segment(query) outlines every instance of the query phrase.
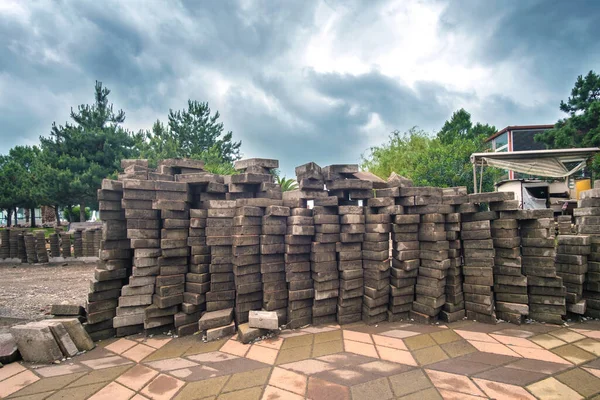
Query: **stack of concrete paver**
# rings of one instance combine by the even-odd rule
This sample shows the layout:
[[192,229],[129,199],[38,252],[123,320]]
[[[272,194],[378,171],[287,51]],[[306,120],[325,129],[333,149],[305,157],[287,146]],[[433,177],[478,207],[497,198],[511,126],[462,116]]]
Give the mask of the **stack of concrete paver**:
[[32,264],[37,263],[38,261],[36,247],[36,241],[35,236],[30,232],[24,233],[24,239],[26,255],[27,263]]
[[[61,256],[64,258],[71,257],[71,235],[67,232],[61,232],[59,233],[60,237],[60,248]],[[103,210],[100,207],[100,215],[104,211],[106,215],[107,210]],[[117,211],[115,212],[117,213],[123,213],[122,209]]]
[[[127,237],[133,250],[133,267],[127,285],[122,288],[116,317],[113,322],[119,336],[141,332],[144,328],[144,320],[146,316],[146,308],[152,304],[152,297],[155,290],[156,277],[160,270],[157,259],[161,256],[160,241],[160,219],[159,210],[152,210],[152,203],[156,196],[155,182],[141,179],[130,179],[128,174],[123,177],[123,196],[122,205],[125,210]],[[140,168],[147,168],[147,164],[139,162],[145,160],[136,160],[129,162],[125,160],[121,164],[125,168],[133,166]]]
[[[49,236],[50,251],[50,255],[53,259],[54,258],[60,257],[60,247],[59,234],[57,233],[51,233]],[[100,242],[102,239],[102,231],[98,231],[100,232]],[[97,251],[96,256],[99,255]]]
[[74,232],[73,237],[73,256],[78,258],[84,256],[83,249],[83,232],[81,229],[78,229]]
[[234,200],[252,198],[262,198],[278,200],[282,200],[282,194],[281,187],[273,182],[273,173],[279,166],[279,160],[269,159],[254,158],[241,160],[234,162],[234,168],[241,173],[229,177],[229,190],[227,194],[227,199]]
[[[373,270],[381,274],[376,288],[372,288],[365,286],[365,307],[366,315],[363,315],[363,319],[368,323],[374,323],[387,320],[391,288],[390,283],[390,245],[391,215],[387,212],[386,208],[393,203],[393,198],[377,198],[369,199],[367,203],[365,218],[365,229],[364,240],[362,244],[363,264],[364,271]],[[368,301],[372,306],[367,305]]]
[[[478,207],[473,203],[465,203],[458,207],[462,214],[461,231],[464,259],[463,273],[464,277],[463,289],[465,298],[465,306],[467,318],[489,323],[496,323],[496,318],[493,293],[492,288],[494,284],[493,270],[495,253],[491,233],[491,220],[495,219],[496,213],[492,211],[484,212],[478,212]],[[478,198],[474,198],[477,202],[482,201]]]
[[[322,171],[329,195],[337,197],[341,200],[354,202],[363,199],[368,199],[373,197],[373,182],[356,178],[355,174],[358,174],[358,165],[354,164],[340,164],[338,165],[331,165],[323,168]],[[339,204],[346,204],[342,202]]]
[[37,255],[37,259],[39,263],[48,263],[49,260],[46,245],[45,233],[42,229],[34,232],[35,242],[35,247]]
[[6,259],[10,258],[10,249],[9,238],[10,232],[9,234],[9,229],[5,229],[0,231],[0,259]]
[[234,227],[233,238],[233,270],[236,293],[235,310],[235,319],[238,324],[247,323],[250,310],[259,310],[262,306],[263,295],[262,284],[262,278],[260,268],[260,235],[262,231],[262,218],[265,212],[260,207],[246,206],[236,207],[236,213],[233,223]]
[[162,226],[160,238],[161,255],[158,259],[159,274],[156,278],[155,289],[152,306],[147,308],[144,323],[144,329],[149,330],[161,327],[169,327],[174,324],[174,317],[183,301],[183,294],[185,290],[185,275],[188,271],[188,257],[190,250],[188,243],[190,220],[189,214],[190,204],[190,197],[187,183],[183,182],[161,181],[155,181],[156,197],[152,204],[152,208],[159,211],[161,218]]
[[[566,292],[562,278],[556,275],[555,256],[556,258],[553,211],[549,208],[539,210],[521,210],[517,212],[521,215],[520,225],[523,272],[527,277],[529,304],[529,317],[535,320],[552,323],[562,323],[562,316],[566,314],[566,304],[565,300]],[[505,213],[511,212],[501,212],[501,216]]]
[[19,257],[18,251],[19,243],[19,229],[17,229],[13,227],[14,228],[10,228],[9,233],[9,258],[14,259],[15,259]]
[[566,301],[567,311],[573,314],[584,315],[586,307],[586,302],[583,298],[583,290],[586,274],[588,270],[588,256],[591,252],[591,241],[589,236],[583,235],[558,235],[557,240],[556,268],[558,276],[563,279],[563,284],[566,289]]
[[198,322],[202,313],[206,308],[206,300],[205,293],[209,291],[210,287],[210,276],[209,272],[210,256],[210,250],[206,244],[205,230],[208,211],[204,209],[191,209],[187,243],[190,248],[190,260],[185,280],[185,287],[183,295],[183,301],[180,312],[176,314],[174,320],[178,336],[183,336],[195,333],[198,329]]
[[491,222],[493,243],[495,248],[494,285],[497,318],[519,324],[522,322],[522,317],[529,314],[529,303],[527,287],[527,278],[522,272],[521,240],[518,221],[514,212],[510,213],[506,212],[511,207],[518,208],[511,202],[515,200],[508,200],[503,207],[498,203],[491,203],[491,208],[505,208],[500,213],[500,218]]
[[418,234],[420,219],[420,215],[408,215],[398,214],[394,216],[392,228],[392,253],[391,276],[390,282],[391,286],[391,296],[389,310],[389,321],[403,320],[408,318],[414,301],[417,284],[418,271],[420,263],[420,256]]
[[[465,317],[465,308],[463,287],[462,260],[462,244],[460,238],[460,233],[461,213],[450,213],[445,215],[445,222],[446,238],[449,244],[448,256],[450,261],[450,265],[447,270],[445,293],[446,297],[446,301],[442,308],[440,315],[441,319],[447,322],[454,322],[460,320]],[[455,207],[459,204],[451,204]]]
[[596,189],[581,192],[581,198],[578,202],[578,206],[573,213],[575,217],[577,230],[580,234],[584,234],[590,236],[590,253],[588,256],[588,267],[585,279],[583,297],[586,301],[586,308],[585,315],[594,318],[600,318],[600,233],[595,233],[600,231],[600,191]]
[[[260,259],[261,277],[263,285],[263,309],[267,311],[275,311],[281,321],[285,321],[287,315],[288,293],[285,271],[285,260],[286,256],[285,235],[294,233],[298,229],[302,230],[302,218],[309,218],[312,226],[312,218],[297,216],[291,216],[289,207],[278,205],[268,205],[265,210],[265,214],[262,218],[262,230],[260,238]],[[292,227],[288,228],[288,223]]]
[[[131,272],[131,257],[130,242],[127,237],[125,216],[121,203],[123,195],[123,186],[122,182],[104,179],[98,193],[100,216],[102,223],[102,240],[99,254],[100,260],[96,268],[94,278],[91,282],[86,305],[87,317],[87,322],[84,326],[86,330],[94,340],[106,339],[115,336],[116,332],[113,325],[113,319],[116,315],[119,297],[125,280]],[[62,249],[63,258],[68,256],[67,249],[70,253],[70,234],[61,231]]]
[[87,229],[82,232],[83,248],[83,256],[86,257],[93,257],[94,255],[94,243],[95,237],[94,230],[90,229]]
[[570,235],[573,233],[572,220],[572,216],[570,215],[561,215],[556,218],[557,220],[558,235]]

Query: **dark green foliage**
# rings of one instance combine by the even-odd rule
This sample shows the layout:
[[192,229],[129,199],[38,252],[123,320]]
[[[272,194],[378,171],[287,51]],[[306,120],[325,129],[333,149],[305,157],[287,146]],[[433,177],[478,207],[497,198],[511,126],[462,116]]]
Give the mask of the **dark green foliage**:
[[[80,206],[74,206],[74,207],[63,210],[63,218],[70,222],[81,222],[80,214]],[[91,217],[91,211],[89,207],[85,207],[85,212],[86,220],[89,220]]]

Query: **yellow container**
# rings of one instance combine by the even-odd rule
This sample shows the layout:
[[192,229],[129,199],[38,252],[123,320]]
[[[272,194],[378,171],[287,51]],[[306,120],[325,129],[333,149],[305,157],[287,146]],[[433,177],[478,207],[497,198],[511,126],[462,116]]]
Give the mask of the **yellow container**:
[[580,179],[576,179],[575,183],[576,195],[576,199],[579,200],[580,198],[580,193],[583,191],[590,190],[591,188],[591,179],[589,178],[578,178]]

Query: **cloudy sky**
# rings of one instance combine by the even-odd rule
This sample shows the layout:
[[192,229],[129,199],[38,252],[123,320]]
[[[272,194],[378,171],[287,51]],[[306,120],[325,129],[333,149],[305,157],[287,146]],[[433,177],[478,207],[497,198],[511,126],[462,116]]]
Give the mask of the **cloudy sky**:
[[357,163],[367,147],[383,143],[392,130],[404,131],[415,125],[434,133],[455,110],[464,107],[478,120],[501,128],[507,125],[554,123],[560,116],[559,101],[567,97],[577,76],[597,68],[600,57],[600,1],[568,0],[459,0],[454,2],[439,0],[318,0],[212,1],[192,0],[46,1],[0,0],[0,154],[19,144],[36,144],[40,135],[48,135],[52,122],[65,123],[71,107],[92,101],[94,81],[99,80],[112,90],[112,102],[127,113],[126,127],[133,130],[149,128],[156,119],[166,120],[169,109],[183,109],[188,98],[209,102],[212,109],[219,111],[226,126],[242,144],[244,157],[280,158],[282,170],[289,175],[295,166],[312,160],[322,165],[333,163]]

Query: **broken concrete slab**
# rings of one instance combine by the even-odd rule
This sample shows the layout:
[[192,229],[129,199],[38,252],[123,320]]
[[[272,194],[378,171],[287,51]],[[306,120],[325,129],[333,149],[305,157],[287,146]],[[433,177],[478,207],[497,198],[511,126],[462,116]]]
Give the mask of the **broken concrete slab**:
[[16,361],[21,358],[16,342],[12,334],[8,333],[2,333],[0,336],[0,364],[8,364]]
[[54,319],[53,321],[59,322],[63,325],[66,330],[79,351],[88,351],[93,349],[95,345],[88,333],[80,322],[77,318],[61,318],[59,319]]
[[249,312],[249,320],[248,324],[250,328],[256,328],[272,330],[276,330],[279,328],[278,321],[278,317],[276,312],[268,311],[263,311],[253,310]]
[[243,344],[247,344],[266,334],[266,331],[262,329],[250,327],[248,323],[238,325],[238,338]]
[[49,326],[36,323],[27,323],[29,324],[13,326],[9,331],[13,336],[23,360],[30,362],[41,363],[50,363],[63,359],[63,354],[54,337]]

